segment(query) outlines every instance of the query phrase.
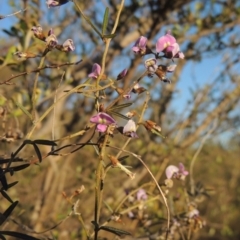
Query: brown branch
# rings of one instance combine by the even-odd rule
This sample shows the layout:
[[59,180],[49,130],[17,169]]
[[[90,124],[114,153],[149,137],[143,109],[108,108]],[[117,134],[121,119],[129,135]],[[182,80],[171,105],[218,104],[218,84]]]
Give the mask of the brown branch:
[[11,77],[8,79],[2,82],[0,82],[0,85],[6,84],[7,85],[14,84],[10,82],[11,80],[16,78],[22,76],[32,73],[35,73],[48,68],[59,68],[64,66],[77,65],[81,62],[83,61],[81,60],[80,60],[76,62],[69,62],[58,65],[57,64],[51,65],[47,65],[43,67],[39,68],[36,69],[28,72],[26,71]]
[[181,146],[182,147],[184,148],[190,145],[195,142],[195,141],[206,129],[214,119],[218,117],[219,114],[223,112],[231,101],[235,98],[239,96],[240,92],[240,87],[238,86],[231,92],[227,93],[225,97],[223,99],[217,106],[214,110],[209,113],[202,123],[194,132],[194,133],[189,134],[188,137],[184,138],[186,139],[182,141]]

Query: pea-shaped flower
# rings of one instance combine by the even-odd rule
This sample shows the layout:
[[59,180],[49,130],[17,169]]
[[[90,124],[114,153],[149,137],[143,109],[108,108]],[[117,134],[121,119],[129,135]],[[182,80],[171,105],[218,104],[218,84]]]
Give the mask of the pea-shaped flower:
[[96,115],[91,117],[90,120],[91,123],[96,123],[97,125],[96,131],[97,130],[99,132],[106,132],[106,131],[108,127],[108,126],[112,125],[116,125],[116,121],[109,115],[103,112],[100,112]]

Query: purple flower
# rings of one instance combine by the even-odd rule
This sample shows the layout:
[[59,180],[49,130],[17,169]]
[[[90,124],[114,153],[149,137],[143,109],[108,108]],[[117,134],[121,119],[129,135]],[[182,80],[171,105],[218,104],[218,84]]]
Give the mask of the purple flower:
[[123,134],[126,136],[133,138],[138,138],[137,134],[136,133],[136,125],[134,121],[130,119],[127,123],[123,128]]
[[97,79],[100,74],[101,70],[101,66],[99,64],[95,63],[94,64],[92,68],[92,72],[87,76],[89,77]]
[[140,200],[146,201],[148,197],[146,191],[143,189],[139,189],[137,193],[137,200],[140,201],[142,201]]
[[165,172],[167,179],[175,178],[179,179],[184,180],[187,175],[189,174],[187,170],[186,172],[184,165],[181,163],[179,163],[179,167],[177,167],[173,165],[168,166],[165,171]]
[[119,74],[118,73],[117,80],[121,80],[124,76],[125,77],[128,71],[129,70],[125,69],[120,73]]
[[173,45],[169,46],[163,51],[164,53],[164,57],[171,59],[172,58],[179,58],[184,59],[184,55],[181,51],[180,53],[180,48],[178,44],[179,43],[174,43]]
[[69,1],[71,0],[47,0],[46,3],[48,7],[48,8],[53,7],[61,6],[61,5],[65,4]]
[[179,169],[179,168],[173,165],[171,165],[167,167],[165,171],[165,172],[167,179],[171,179],[172,177],[178,173]]
[[180,53],[180,48],[174,37],[168,32],[166,35],[159,38],[156,44],[156,50],[159,54],[159,52],[163,52],[164,53],[164,57],[171,59],[174,58],[179,58],[183,59],[184,57],[184,55],[181,51]]
[[75,49],[75,47],[72,39],[68,39],[63,43],[62,48],[63,46],[63,51],[68,52],[76,50]]
[[181,163],[179,163],[179,174],[186,176],[190,173],[189,172],[185,170],[185,168],[183,164]]
[[47,42],[47,47],[50,49],[52,49],[56,47],[58,43],[58,41],[55,35],[54,34],[50,34],[45,40],[46,44]]
[[96,123],[97,125],[97,131],[100,132],[106,132],[108,126],[111,125],[116,125],[116,121],[110,116],[107,114],[103,112],[100,112],[96,115],[91,117],[90,120],[91,123]]
[[146,37],[142,36],[139,38],[138,39],[132,48],[133,52],[137,54],[144,55],[145,55],[145,54],[147,50],[147,41],[148,39]]

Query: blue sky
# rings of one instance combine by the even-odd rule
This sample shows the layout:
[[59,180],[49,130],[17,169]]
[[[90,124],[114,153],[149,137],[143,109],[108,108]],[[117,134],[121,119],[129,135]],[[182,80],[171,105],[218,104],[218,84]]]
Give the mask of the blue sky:
[[[189,89],[194,87],[196,84],[202,86],[211,81],[217,74],[219,68],[221,65],[222,57],[220,54],[210,57],[206,57],[200,62],[193,62],[186,59],[183,61],[188,61],[183,70],[181,74],[180,80],[177,86],[178,92],[175,96],[176,101],[173,101],[171,106],[177,113],[181,114],[191,96]],[[14,16],[7,18],[0,21],[0,39],[4,36],[7,37],[7,35],[2,32],[2,29],[8,29],[16,22],[16,18]],[[4,15],[12,13],[12,9],[6,4],[6,0],[0,0],[0,15]],[[46,8],[45,0],[42,0],[43,11],[47,11],[47,6]],[[48,14],[45,20],[53,23],[54,19],[48,19],[52,15]],[[67,5],[63,5],[58,11],[63,11],[67,9]],[[54,11],[53,8],[49,10]],[[21,9],[16,9],[17,11]]]

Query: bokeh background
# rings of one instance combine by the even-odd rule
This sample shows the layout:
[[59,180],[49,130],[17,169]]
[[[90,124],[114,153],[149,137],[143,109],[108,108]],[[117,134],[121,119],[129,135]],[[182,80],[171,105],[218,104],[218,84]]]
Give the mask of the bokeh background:
[[[144,60],[150,56],[140,57],[134,55],[131,48],[137,39],[143,35],[149,39],[148,46],[154,50],[157,39],[170,30],[177,40],[185,56],[184,60],[174,60],[177,65],[176,71],[168,76],[172,84],[163,83],[156,77],[143,79],[140,84],[150,92],[151,99],[144,117],[157,123],[162,129],[165,139],[150,134],[140,127],[138,131],[139,139],[132,140],[127,149],[141,156],[161,184],[165,180],[164,171],[167,165],[182,162],[188,171],[194,158],[195,162],[190,176],[181,184],[176,185],[170,190],[169,199],[171,211],[178,214],[186,209],[183,194],[190,191],[190,178],[194,182],[196,191],[190,197],[196,202],[204,227],[193,231],[191,239],[239,239],[240,201],[240,100],[240,62],[240,2],[236,0],[148,0],[126,1],[116,33],[111,43],[106,62],[106,74],[113,79],[124,69],[128,68],[128,75],[118,84],[125,89],[144,72]],[[0,107],[5,110],[0,119],[0,150],[1,158],[9,157],[22,142],[33,125],[23,109],[31,112],[32,104],[31,99],[35,73],[17,77],[6,84],[4,82],[14,75],[37,68],[40,60],[35,58],[22,62],[16,61],[12,54],[17,51],[21,51],[39,54],[43,51],[45,44],[32,36],[31,27],[41,25],[45,32],[52,28],[60,43],[71,37],[74,41],[77,50],[67,54],[54,50],[46,56],[45,65],[59,64],[81,60],[81,64],[53,69],[46,69],[40,72],[37,93],[36,116],[40,117],[48,108],[67,91],[84,82],[94,63],[100,64],[105,44],[92,30],[88,23],[82,19],[71,2],[56,8],[47,8],[45,1],[35,0],[0,0],[0,15],[5,15],[27,8],[23,13],[0,20]],[[41,163],[7,176],[10,181],[20,182],[8,191],[11,198],[19,200],[19,204],[10,217],[20,224],[9,221],[2,228],[23,232],[23,225],[37,232],[50,228],[66,217],[71,210],[71,206],[62,195],[63,190],[69,196],[83,184],[86,189],[79,195],[80,203],[79,210],[88,228],[92,229],[94,202],[95,172],[97,163],[96,151],[93,147],[87,146],[77,152],[64,156],[49,156]],[[52,140],[64,137],[82,130],[88,125],[90,117],[96,113],[94,99],[80,94],[72,94],[59,102],[54,109],[37,127],[31,138]],[[114,207],[128,191],[152,181],[145,169],[137,160],[130,156],[125,162],[137,176],[133,181],[117,169],[109,171],[104,187],[104,204],[101,216],[102,223],[112,215],[107,205]],[[145,210],[145,219],[131,219],[125,212],[120,221],[111,225],[132,232],[132,239],[158,239],[158,224],[166,218],[164,207],[161,202],[155,201],[148,204]],[[85,1],[76,1],[95,25],[101,29],[105,9],[109,6],[110,14],[108,30],[110,32],[115,21],[119,0]],[[81,225],[77,218],[72,216],[51,231],[39,235],[43,239],[86,239]],[[145,93],[132,96],[133,105],[125,111],[135,110],[140,113],[145,99]],[[59,146],[86,141],[92,133],[88,131],[85,135],[58,142]],[[36,159],[36,155],[31,147],[26,147],[19,155],[27,162]],[[108,105],[118,94],[111,89],[105,92],[103,103]],[[118,135],[110,141],[120,148],[126,141],[126,137]],[[151,197],[158,194],[155,188],[147,186],[146,190]],[[0,197],[2,213],[10,203]],[[50,147],[40,147],[43,155],[50,151]],[[189,239],[180,234],[176,234],[173,239]],[[109,233],[102,236],[108,239],[117,239]],[[127,121],[116,118],[122,124]],[[147,220],[153,223],[146,227]],[[12,141],[10,143],[5,140],[9,137]],[[109,154],[114,154],[114,150],[109,150]]]

